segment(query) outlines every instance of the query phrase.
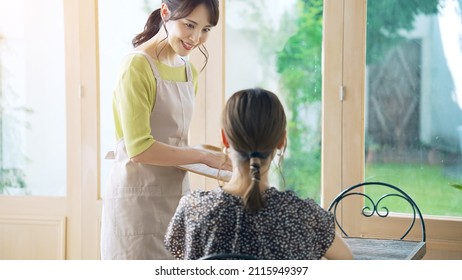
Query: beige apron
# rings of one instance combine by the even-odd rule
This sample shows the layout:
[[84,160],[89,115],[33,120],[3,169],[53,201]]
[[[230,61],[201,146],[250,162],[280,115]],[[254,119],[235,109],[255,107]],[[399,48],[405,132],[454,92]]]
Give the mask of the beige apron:
[[[101,236],[101,259],[173,259],[171,255],[164,247],[164,237],[168,224],[174,213],[182,195],[189,191],[189,183],[187,173],[174,167],[165,167],[133,163],[127,154],[123,139],[117,143],[114,165],[103,198],[103,210]],[[188,131],[193,109],[195,95],[190,65],[186,61],[187,82],[175,82],[162,80],[152,59],[146,53],[136,52],[145,56],[151,66],[157,85],[156,100],[150,119],[151,133],[155,140],[175,146],[186,146],[188,142]]]

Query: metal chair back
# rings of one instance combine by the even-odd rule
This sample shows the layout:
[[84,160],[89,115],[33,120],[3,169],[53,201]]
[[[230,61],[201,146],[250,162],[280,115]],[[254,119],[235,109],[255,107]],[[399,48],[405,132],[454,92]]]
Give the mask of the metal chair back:
[[[332,202],[328,208],[328,211],[332,211],[334,215],[336,225],[347,238],[348,234],[339,221],[337,217],[337,208],[342,200],[351,196],[363,196],[367,202],[368,200],[372,206],[364,206],[361,211],[361,215],[368,218],[375,215],[382,218],[386,218],[390,212],[388,207],[384,205],[384,200],[388,198],[393,197],[404,200],[411,206],[413,215],[409,226],[399,240],[403,240],[409,233],[416,223],[418,217],[420,221],[422,234],[422,241],[426,241],[426,232],[424,219],[419,208],[412,198],[408,194],[398,187],[384,182],[363,182],[343,190]],[[384,194],[374,201],[370,195],[357,191],[357,189],[366,186],[381,187],[390,189],[390,192],[387,191],[383,192]]]

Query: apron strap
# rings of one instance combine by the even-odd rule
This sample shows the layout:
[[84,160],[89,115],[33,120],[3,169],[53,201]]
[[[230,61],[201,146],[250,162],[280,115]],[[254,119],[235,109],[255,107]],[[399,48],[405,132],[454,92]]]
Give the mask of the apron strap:
[[182,58],[183,62],[184,60],[185,65],[187,78],[187,82],[192,82],[193,80],[193,76],[190,62],[187,60]]
[[142,51],[134,51],[131,53],[136,54],[140,54],[144,56],[148,61],[151,67],[153,73],[157,81],[158,80],[160,79],[160,75],[156,66],[151,56],[149,56],[146,52]]
[[[131,53],[136,54],[140,54],[144,56],[148,61],[150,65],[156,80],[160,79],[160,75],[156,66],[151,56],[149,56],[146,52],[139,50],[141,51],[134,51]],[[186,70],[187,82],[192,82],[193,80],[193,76],[190,62],[187,60],[183,58],[180,58],[184,61]]]

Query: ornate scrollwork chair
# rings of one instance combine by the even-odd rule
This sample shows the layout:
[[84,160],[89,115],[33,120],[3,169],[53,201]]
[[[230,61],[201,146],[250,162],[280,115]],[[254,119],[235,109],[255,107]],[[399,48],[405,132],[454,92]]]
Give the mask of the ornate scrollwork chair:
[[[364,182],[350,187],[342,191],[332,202],[328,208],[328,210],[333,212],[335,219],[336,226],[338,227],[344,236],[349,237],[347,231],[337,217],[337,210],[340,203],[349,197],[356,196],[364,197],[365,205],[361,210],[361,215],[367,218],[370,217],[377,216],[381,218],[385,218],[390,214],[390,209],[385,204],[388,199],[395,198],[403,200],[410,206],[412,215],[409,226],[399,239],[402,240],[407,236],[418,220],[420,221],[422,241],[426,242],[426,232],[424,219],[418,206],[410,196],[400,188],[390,184],[382,182]],[[358,190],[360,187],[379,188],[384,189],[381,196],[375,200],[369,195]]]

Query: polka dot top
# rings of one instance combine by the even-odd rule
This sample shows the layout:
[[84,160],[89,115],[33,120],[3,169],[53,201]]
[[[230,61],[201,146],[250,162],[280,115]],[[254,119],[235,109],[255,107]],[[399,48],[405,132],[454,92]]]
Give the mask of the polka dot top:
[[275,188],[265,189],[266,207],[255,213],[250,212],[244,208],[243,200],[237,196],[225,192],[220,188],[209,191],[195,191],[182,198],[174,216],[169,225],[165,238],[166,248],[178,259],[198,259],[206,255],[217,253],[239,253],[255,256],[260,259],[284,259],[288,260],[307,259],[319,259],[323,256],[334,240],[335,228],[333,214],[321,208],[313,199],[302,200],[292,191],[279,191]]

